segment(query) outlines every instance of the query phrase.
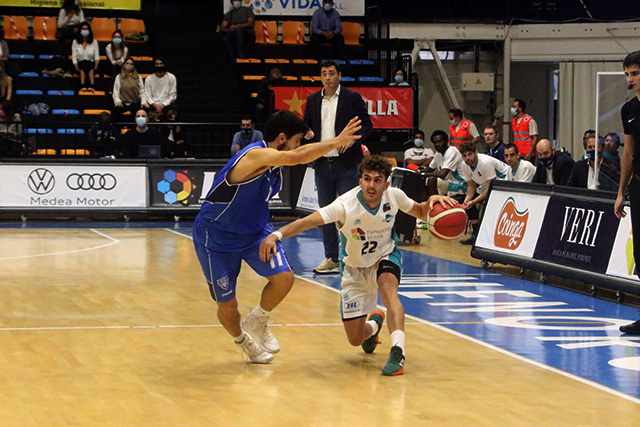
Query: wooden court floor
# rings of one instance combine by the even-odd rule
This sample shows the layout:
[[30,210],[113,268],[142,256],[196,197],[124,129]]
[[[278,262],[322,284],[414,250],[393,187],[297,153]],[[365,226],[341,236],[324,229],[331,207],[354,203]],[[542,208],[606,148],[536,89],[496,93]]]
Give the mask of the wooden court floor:
[[[189,238],[166,229],[4,229],[0,233],[0,426],[255,426],[415,426],[422,425],[445,426],[637,426],[640,422],[639,405],[445,332],[411,318],[407,327],[407,363],[404,376],[386,377],[379,375],[389,350],[388,331],[381,333],[383,343],[372,356],[348,345],[338,315],[338,293],[299,278],[289,296],[274,313],[272,329],[283,347],[271,365],[248,365],[224,330],[220,327]],[[245,315],[257,302],[264,281],[246,267],[240,276],[239,296],[241,311]],[[417,250],[433,247],[441,255],[445,249],[429,243],[428,237]],[[448,245],[463,260],[467,249]]]

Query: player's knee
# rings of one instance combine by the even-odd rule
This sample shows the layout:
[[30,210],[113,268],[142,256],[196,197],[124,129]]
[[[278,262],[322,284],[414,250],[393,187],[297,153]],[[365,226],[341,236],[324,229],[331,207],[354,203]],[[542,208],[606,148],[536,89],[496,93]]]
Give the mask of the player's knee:
[[233,315],[238,311],[238,306],[237,301],[238,300],[234,299],[233,300],[226,302],[218,302],[218,310],[219,314],[224,316],[225,317],[229,317]]
[[290,289],[293,285],[295,277],[294,272],[290,270],[280,273],[277,275],[270,278],[270,281],[282,289]]

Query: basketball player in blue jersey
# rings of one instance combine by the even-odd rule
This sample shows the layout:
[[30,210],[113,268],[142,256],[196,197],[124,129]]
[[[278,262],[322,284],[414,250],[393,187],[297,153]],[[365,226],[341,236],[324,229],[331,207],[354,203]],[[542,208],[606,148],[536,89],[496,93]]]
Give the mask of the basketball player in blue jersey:
[[[309,131],[303,121],[289,111],[277,111],[267,120],[264,130],[265,141],[250,144],[234,155],[215,178],[194,224],[193,234],[195,249],[210,290],[211,295],[216,302],[218,319],[237,344],[253,363],[270,363],[281,347],[267,326],[270,313],[285,297],[293,285],[294,275],[290,268],[280,245],[274,250],[275,257],[269,262],[261,261],[258,253],[260,242],[273,231],[267,223],[269,216],[269,200],[281,190],[281,167],[309,163],[332,150],[351,144],[360,137],[353,134],[360,129],[360,122],[357,117],[351,120],[339,136],[328,141],[300,146],[301,139]],[[241,318],[236,297],[236,282],[243,260],[260,275],[267,278],[268,282],[263,290],[259,305],[240,323]]]
[[297,220],[268,235],[260,246],[260,256],[263,261],[278,259],[280,239],[296,235],[311,228],[334,222],[338,224],[340,239],[340,259],[342,270],[341,293],[341,313],[344,327],[349,343],[354,346],[361,346],[365,352],[372,353],[379,342],[378,338],[385,316],[382,311],[376,310],[378,291],[387,312],[392,345],[388,360],[382,370],[383,375],[402,375],[404,366],[404,322],[405,316],[403,307],[398,297],[398,289],[402,267],[402,260],[393,226],[398,209],[423,220],[436,202],[451,206],[456,203],[454,199],[444,196],[431,196],[427,202],[418,203],[407,197],[403,191],[397,188],[389,188],[390,163],[382,157],[375,155],[362,161],[359,166],[360,174],[359,185],[341,196],[329,205],[304,218]]

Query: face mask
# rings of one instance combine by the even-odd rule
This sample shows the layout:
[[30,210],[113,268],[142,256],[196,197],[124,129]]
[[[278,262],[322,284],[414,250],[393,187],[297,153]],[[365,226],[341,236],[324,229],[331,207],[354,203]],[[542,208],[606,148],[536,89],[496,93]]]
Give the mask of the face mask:
[[403,81],[404,81],[404,80],[403,76],[399,75],[396,75],[394,78],[397,83],[399,83]]
[[553,155],[547,158],[539,158],[539,164],[544,167],[547,168],[552,165],[555,156],[555,152]]
[[594,161],[595,159],[595,149],[590,149],[592,150],[587,150],[585,154],[587,159]]
[[81,30],[81,32],[80,32],[82,36],[86,38],[87,37],[89,36],[89,30]]
[[122,40],[121,38],[113,38],[113,44],[117,45],[121,44]]
[[145,117],[137,117],[136,120],[136,124],[140,127],[142,128],[146,126],[147,122],[147,118]]
[[457,126],[457,122],[454,120],[450,120],[450,124],[455,126],[456,124]]
[[512,115],[514,115],[515,116],[518,112],[516,108],[512,107],[511,107],[510,111]]
[[155,72],[160,73],[161,73],[165,71],[165,66],[155,66]]
[[78,6],[79,4],[79,0],[75,0],[74,2],[75,6]]
[[250,135],[252,133],[252,129],[250,128],[244,128],[240,130],[246,135]]
[[332,4],[328,3],[325,3],[323,6],[326,12],[331,11],[333,7]]
[[418,138],[414,140],[414,145],[417,147],[422,147],[424,143],[424,141],[423,140]]
[[235,1],[231,4],[233,4],[234,9],[239,9],[241,6],[242,2],[238,1]]

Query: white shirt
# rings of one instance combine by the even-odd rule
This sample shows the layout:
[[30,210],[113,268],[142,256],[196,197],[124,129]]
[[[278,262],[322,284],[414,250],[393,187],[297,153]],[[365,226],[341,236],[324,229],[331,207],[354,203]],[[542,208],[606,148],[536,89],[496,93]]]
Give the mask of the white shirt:
[[483,185],[494,179],[511,180],[511,168],[507,164],[502,162],[499,160],[484,154],[477,154],[477,164],[472,168],[464,162],[464,171],[468,181],[473,181],[478,185],[477,193],[484,191]]
[[[120,97],[121,77],[119,73],[115,79],[114,83],[113,92],[113,100],[115,104],[122,101]],[[140,103],[143,104],[147,103],[146,95],[145,91],[142,77],[138,75],[139,79],[138,85],[140,96]]]
[[164,76],[160,78],[154,73],[148,76],[145,80],[144,86],[145,90],[146,100],[148,104],[154,104],[167,106],[177,99],[177,84],[175,76],[166,71]]
[[122,56],[116,58],[114,52],[114,47],[113,43],[109,43],[106,47],[106,54],[110,62],[115,66],[118,60],[122,62],[123,64],[125,60],[128,56],[128,47],[124,47]]
[[515,171],[511,170],[511,176],[513,181],[522,182],[531,182],[535,173],[536,168],[531,162],[524,160],[520,159]]
[[72,45],[72,61],[75,66],[81,61],[92,61],[98,63],[100,59],[99,56],[99,48],[97,40],[94,39],[91,44],[87,43],[84,47],[82,43],[78,43],[77,40],[73,40]]
[[[321,141],[326,141],[335,138],[335,122],[338,103],[341,86],[339,85],[334,95],[330,97],[325,96],[325,89],[322,90],[321,115]],[[325,155],[325,157],[335,157],[339,155],[338,149],[334,149]]]
[[85,21],[83,12],[80,8],[79,14],[75,14],[69,18],[65,9],[61,9],[58,16],[57,23],[57,28],[63,28],[71,24],[77,25]]
[[465,194],[467,186],[463,167],[464,163],[462,156],[457,148],[453,146],[449,146],[444,154],[439,152],[435,153],[434,158],[430,166],[432,169],[439,170],[447,169],[450,171],[445,178],[450,183],[448,187],[448,195]]
[[341,259],[347,266],[363,268],[373,266],[383,257],[390,254],[396,247],[393,228],[397,211],[409,212],[415,203],[400,189],[393,187],[388,188],[383,194],[380,204],[375,211],[370,210],[362,201],[359,196],[362,189],[358,186],[342,195],[329,205],[318,210],[326,225],[336,221],[340,235],[341,246],[340,251]]
[[416,161],[426,159],[434,156],[434,152],[431,148],[419,147],[415,147],[415,146],[405,151],[404,156],[405,163],[408,159]]

